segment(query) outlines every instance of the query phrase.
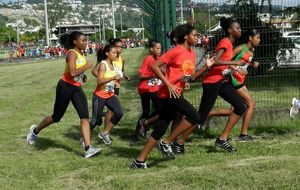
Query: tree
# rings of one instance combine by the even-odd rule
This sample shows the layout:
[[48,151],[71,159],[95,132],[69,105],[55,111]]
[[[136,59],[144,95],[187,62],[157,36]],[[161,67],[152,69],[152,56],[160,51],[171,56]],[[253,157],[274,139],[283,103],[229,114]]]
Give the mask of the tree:
[[10,42],[8,41],[15,42],[16,42],[16,36],[17,36],[16,32],[12,27],[0,26],[0,43],[8,44]]
[[[282,35],[279,30],[274,27],[268,23],[263,23],[257,16],[260,10],[262,10],[261,6],[265,6],[262,4],[260,5],[254,2],[254,0],[235,0],[236,4],[228,8],[225,12],[232,13],[234,18],[239,22],[243,31],[254,28],[260,30],[261,40],[260,45],[256,49],[254,58],[260,62],[261,64],[256,74],[262,74],[266,72],[271,66],[277,63],[276,57],[279,50],[283,48],[292,48],[294,45],[282,37]],[[211,46],[215,47],[216,45],[224,35],[222,31],[218,31],[212,41]],[[269,11],[272,10],[272,5],[269,1]],[[237,44],[241,44],[241,41],[238,41]]]

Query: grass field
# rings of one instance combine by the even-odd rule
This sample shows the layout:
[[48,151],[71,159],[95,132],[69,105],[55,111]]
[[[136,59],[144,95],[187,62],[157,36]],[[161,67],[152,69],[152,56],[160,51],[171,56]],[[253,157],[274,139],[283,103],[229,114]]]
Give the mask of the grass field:
[[[250,133],[258,136],[259,140],[249,143],[240,143],[236,140],[239,133],[240,122],[231,135],[232,142],[238,149],[238,153],[230,154],[215,150],[213,142],[224,126],[225,119],[215,120],[210,130],[195,132],[186,144],[186,154],[171,161],[166,161],[156,149],[152,151],[147,161],[149,166],[149,170],[130,170],[129,166],[132,160],[137,156],[143,145],[129,146],[129,136],[133,132],[136,121],[140,113],[140,102],[137,91],[137,69],[146,52],[142,49],[124,50],[124,56],[127,60],[126,67],[133,80],[129,82],[123,81],[120,98],[124,111],[124,116],[120,123],[113,130],[111,134],[113,141],[112,146],[107,147],[97,138],[98,128],[94,131],[92,139],[93,144],[102,148],[103,152],[98,156],[88,159],[82,158],[83,150],[79,144],[79,119],[72,105],[69,108],[60,123],[51,126],[40,133],[36,146],[31,146],[26,143],[26,138],[30,125],[37,123],[45,116],[52,113],[56,84],[63,72],[64,66],[64,60],[52,60],[40,63],[4,65],[0,66],[0,79],[1,83],[0,100],[0,127],[0,145],[1,149],[0,160],[0,189],[124,189],[257,189],[300,189],[300,122],[299,115],[295,120],[290,120],[285,112],[279,112],[270,118],[268,112],[255,116]],[[95,88],[96,81],[88,71],[89,81],[83,88],[88,98],[90,108],[92,94]],[[259,96],[258,92],[252,92],[255,96]],[[89,59],[95,59],[91,55]]]

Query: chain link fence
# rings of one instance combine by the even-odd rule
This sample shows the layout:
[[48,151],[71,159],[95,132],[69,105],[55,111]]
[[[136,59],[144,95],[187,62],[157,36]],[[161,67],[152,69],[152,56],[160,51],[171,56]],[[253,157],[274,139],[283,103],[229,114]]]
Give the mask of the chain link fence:
[[[254,59],[260,63],[260,67],[250,72],[245,83],[254,99],[256,103],[256,110],[260,111],[264,110],[271,111],[288,110],[292,97],[300,97],[300,30],[299,26],[300,10],[300,0],[219,0],[194,0],[186,3],[183,7],[183,14],[178,14],[183,16],[187,23],[194,15],[194,25],[200,34],[200,38],[206,35],[209,39],[209,46],[207,47],[199,41],[199,47],[196,47],[197,57],[197,62],[201,64],[202,57],[208,52],[212,52],[218,43],[225,35],[221,30],[219,21],[222,16],[227,17],[232,17],[240,23],[243,32],[251,28],[259,30],[261,37],[261,45],[255,49]],[[193,88],[184,95],[198,108],[203,88],[199,88],[200,82],[192,84]],[[222,107],[227,108],[231,106],[218,97],[215,107]],[[181,12],[178,4],[177,14]],[[241,42],[237,41],[236,46]]]

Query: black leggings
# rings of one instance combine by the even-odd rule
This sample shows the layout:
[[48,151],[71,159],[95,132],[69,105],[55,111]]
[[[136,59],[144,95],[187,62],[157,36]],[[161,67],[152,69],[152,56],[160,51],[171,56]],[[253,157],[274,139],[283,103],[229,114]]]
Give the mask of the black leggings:
[[192,125],[199,123],[200,119],[200,117],[196,109],[187,100],[182,97],[175,99],[173,98],[161,99],[161,109],[159,115],[159,120],[155,123],[154,128],[154,129],[151,135],[155,140],[159,140],[165,133],[170,123],[173,119],[176,113],[178,112],[185,116],[185,119]]
[[[136,126],[136,131],[137,133],[140,127],[139,122],[139,120],[143,119],[147,119],[155,116],[159,114],[159,111],[161,107],[161,104],[157,94],[157,92],[147,92],[142,95],[141,96],[142,110],[142,114],[139,119]],[[150,115],[151,107],[151,101],[152,103],[153,112]]]
[[54,106],[54,110],[52,116],[53,120],[55,123],[60,121],[64,114],[68,106],[70,101],[71,101],[77,112],[81,120],[82,119],[88,119],[89,117],[87,101],[87,99],[81,87],[78,87],[70,84],[62,80],[59,80],[56,89],[56,97]]
[[233,87],[233,86],[228,83],[229,82],[225,82],[219,81],[221,82],[213,83],[204,83],[202,84],[203,90],[201,101],[199,108],[199,113],[201,118],[199,123],[201,126],[205,122],[207,118],[209,113],[213,107],[218,96],[219,95],[220,96],[226,101],[231,104],[234,109],[233,112],[240,116],[242,116],[246,109],[246,107],[241,97],[240,96]]
[[92,118],[90,122],[90,126],[92,130],[93,129],[98,125],[100,126],[102,123],[102,115],[104,107],[105,105],[109,109],[114,113],[110,121],[115,125],[120,121],[123,115],[123,113],[121,105],[117,97],[116,96],[112,96],[112,97],[106,99],[99,97],[98,96],[94,94],[93,97],[93,103],[92,108],[93,106],[92,113]]

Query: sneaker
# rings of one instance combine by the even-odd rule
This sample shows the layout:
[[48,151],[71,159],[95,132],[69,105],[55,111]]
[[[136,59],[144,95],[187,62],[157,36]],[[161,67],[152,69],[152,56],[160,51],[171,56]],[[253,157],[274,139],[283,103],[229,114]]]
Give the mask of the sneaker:
[[89,158],[95,155],[96,155],[96,154],[101,152],[101,149],[99,148],[94,147],[90,146],[89,147],[87,151],[86,149],[84,156],[85,158]]
[[98,136],[99,138],[103,140],[103,142],[107,145],[111,145],[112,143],[111,139],[110,139],[109,135],[102,132],[100,132]]
[[238,138],[238,141],[243,142],[251,141],[255,140],[255,138],[251,136],[243,134],[240,134]]
[[184,144],[180,144],[176,141],[174,141],[171,145],[172,149],[175,154],[184,154],[185,148],[184,149]]
[[296,103],[297,103],[297,99],[295,98],[293,98],[292,101],[291,105],[290,112],[289,116],[292,118],[296,117],[295,116],[299,111],[299,110]]
[[146,162],[138,162],[137,160],[133,160],[130,166],[131,169],[147,169],[147,166]]
[[171,147],[171,144],[168,144],[164,143],[161,139],[158,143],[158,148],[165,157],[169,159],[175,159],[175,156],[173,151]]
[[79,142],[82,147],[85,147],[85,145],[84,141],[82,137],[81,136]]
[[215,146],[223,149],[227,151],[228,152],[235,152],[238,150],[230,144],[227,140],[222,140],[218,138],[217,138],[215,142]]
[[38,125],[32,125],[30,128],[29,134],[27,136],[27,140],[28,144],[33,145],[35,142],[38,136],[33,132],[34,130],[37,126]]

